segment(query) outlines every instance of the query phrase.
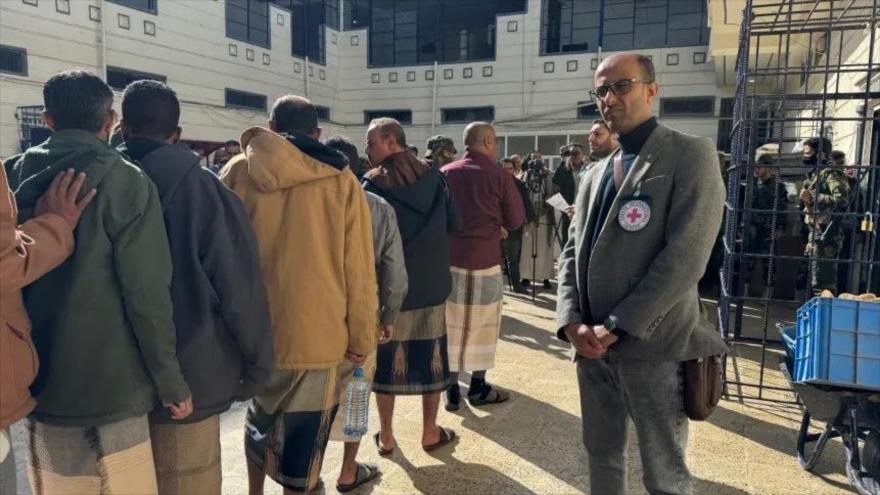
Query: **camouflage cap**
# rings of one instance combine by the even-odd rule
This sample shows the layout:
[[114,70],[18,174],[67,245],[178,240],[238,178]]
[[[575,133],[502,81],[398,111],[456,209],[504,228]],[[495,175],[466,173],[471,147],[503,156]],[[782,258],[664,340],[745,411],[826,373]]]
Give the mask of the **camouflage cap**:
[[428,139],[426,146],[427,149],[425,157],[431,159],[433,152],[444,150],[448,150],[454,153],[457,153],[452,139],[446,136],[441,135],[437,135]]

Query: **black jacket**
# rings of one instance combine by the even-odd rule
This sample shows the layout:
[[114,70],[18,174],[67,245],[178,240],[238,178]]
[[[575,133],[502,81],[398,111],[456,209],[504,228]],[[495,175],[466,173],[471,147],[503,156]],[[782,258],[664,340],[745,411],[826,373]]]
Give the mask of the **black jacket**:
[[[529,199],[529,193],[528,186],[521,180],[517,178],[514,178],[514,182],[521,197],[525,208],[526,216],[526,224],[534,222],[537,218],[532,203]],[[523,227],[519,227],[521,228],[516,230],[522,230]]]
[[[256,241],[245,210],[239,199],[209,171],[201,168],[199,157],[183,145],[168,145],[135,137],[120,146],[120,151],[129,155],[156,184],[160,197],[173,264],[173,275],[171,289],[177,338],[177,356],[184,376],[193,394],[194,413],[184,421],[195,422],[227,410],[234,400],[244,400],[259,392],[267,382],[272,364],[272,343],[267,299],[260,268]],[[152,421],[171,422],[166,408],[159,407],[151,414]]]
[[386,189],[368,179],[364,180],[365,189],[382,197],[395,209],[403,245],[408,282],[408,292],[401,309],[405,311],[444,304],[451,290],[451,280],[447,233],[461,230],[461,220],[453,203],[445,180],[436,168],[432,168],[414,183],[407,186]]

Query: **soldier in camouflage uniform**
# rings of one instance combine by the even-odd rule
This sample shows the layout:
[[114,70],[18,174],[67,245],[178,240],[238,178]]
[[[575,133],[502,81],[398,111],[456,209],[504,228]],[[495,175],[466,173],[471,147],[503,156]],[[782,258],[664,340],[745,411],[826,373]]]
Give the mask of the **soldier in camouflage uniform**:
[[457,151],[451,138],[441,135],[436,135],[427,140],[426,149],[427,147],[425,158],[427,162],[437,169],[441,168],[445,165],[454,161]]
[[825,138],[811,138],[805,142],[803,149],[804,156],[803,163],[815,167],[805,182],[800,196],[808,232],[808,241],[806,246],[805,255],[811,257],[811,282],[813,295],[818,296],[825,289],[837,295],[837,263],[829,260],[839,259],[844,237],[842,226],[843,217],[830,215],[834,213],[842,213],[847,211],[850,194],[850,187],[843,170],[827,160],[832,150],[831,142]]
[[[756,163],[754,183],[751,201],[751,210],[765,210],[761,212],[752,212],[750,218],[751,236],[746,251],[751,254],[771,255],[772,240],[780,237],[786,226],[786,213],[787,195],[784,184],[776,175],[771,167],[777,162],[771,153],[764,153],[759,155]],[[749,275],[753,272],[757,261],[762,258],[766,270],[769,264],[766,258],[749,257],[747,265]],[[765,282],[772,279],[765,276]]]

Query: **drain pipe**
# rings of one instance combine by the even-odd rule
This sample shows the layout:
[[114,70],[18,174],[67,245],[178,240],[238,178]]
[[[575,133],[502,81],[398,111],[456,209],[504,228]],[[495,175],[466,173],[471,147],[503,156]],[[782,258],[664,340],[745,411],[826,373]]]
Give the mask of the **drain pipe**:
[[101,62],[100,60],[101,72],[105,82],[107,79],[107,70],[106,51],[107,21],[108,17],[105,8],[105,0],[99,0],[98,6],[100,14],[101,35],[100,44],[101,42],[100,54]]
[[311,70],[310,61],[307,55],[304,60],[305,60],[304,68],[303,72],[305,97],[310,99],[310,89],[309,74]]
[[431,136],[435,135],[437,105],[438,80],[440,76],[439,71],[439,64],[435,59],[434,66],[433,88],[432,91],[432,103],[431,126]]

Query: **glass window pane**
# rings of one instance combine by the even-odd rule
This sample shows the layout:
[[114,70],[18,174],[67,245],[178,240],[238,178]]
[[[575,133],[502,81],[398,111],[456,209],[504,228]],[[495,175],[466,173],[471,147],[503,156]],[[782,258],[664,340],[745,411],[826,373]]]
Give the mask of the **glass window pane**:
[[534,150],[535,150],[535,136],[507,136],[507,152],[509,155],[518,154],[525,160],[526,156]]
[[538,151],[544,156],[559,155],[561,147],[567,144],[567,135],[549,135],[543,136],[543,135],[538,137]]

